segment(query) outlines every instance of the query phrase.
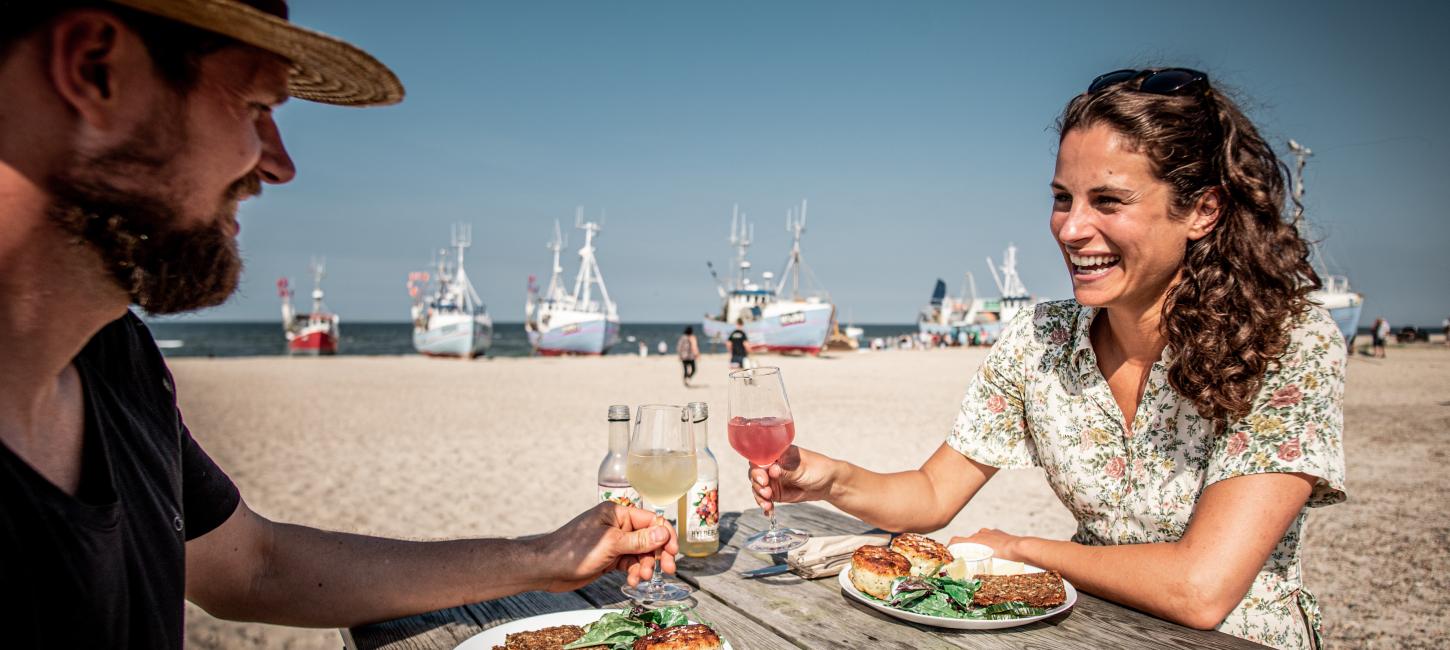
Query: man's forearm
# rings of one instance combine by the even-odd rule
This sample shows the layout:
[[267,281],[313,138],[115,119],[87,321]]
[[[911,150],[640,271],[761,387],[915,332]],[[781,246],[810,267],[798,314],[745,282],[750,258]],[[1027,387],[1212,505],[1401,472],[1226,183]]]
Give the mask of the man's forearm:
[[412,542],[317,530],[303,526],[273,523],[263,562],[244,612],[231,612],[232,617],[289,625],[315,627],[344,627],[495,598],[544,587],[534,543],[500,539]]

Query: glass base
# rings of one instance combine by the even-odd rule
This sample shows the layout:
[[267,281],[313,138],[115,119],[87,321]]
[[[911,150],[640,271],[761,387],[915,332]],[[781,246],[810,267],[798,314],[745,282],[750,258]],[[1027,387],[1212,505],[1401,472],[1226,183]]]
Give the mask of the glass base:
[[662,581],[661,583],[641,582],[638,586],[632,587],[625,585],[620,589],[622,593],[633,600],[644,604],[664,602],[675,602],[689,599],[693,589],[687,585],[672,581]]
[[753,552],[774,554],[786,552],[800,547],[809,540],[809,535],[803,532],[787,528],[779,528],[774,530],[758,533],[748,538],[744,547]]

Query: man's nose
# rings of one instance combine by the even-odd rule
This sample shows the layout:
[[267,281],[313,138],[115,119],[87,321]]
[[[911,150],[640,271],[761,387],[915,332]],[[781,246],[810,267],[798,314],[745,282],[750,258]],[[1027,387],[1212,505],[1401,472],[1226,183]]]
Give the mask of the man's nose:
[[262,143],[262,151],[258,166],[259,175],[263,181],[272,184],[284,184],[291,181],[296,176],[296,170],[292,160],[288,154],[281,138],[280,131],[273,120],[268,116],[260,127]]

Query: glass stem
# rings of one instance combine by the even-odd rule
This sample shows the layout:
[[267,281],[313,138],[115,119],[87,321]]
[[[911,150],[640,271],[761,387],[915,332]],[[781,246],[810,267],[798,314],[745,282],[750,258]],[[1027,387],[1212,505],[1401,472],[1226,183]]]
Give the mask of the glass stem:
[[[655,552],[655,561],[654,570],[649,585],[651,590],[658,591],[663,587],[662,560],[663,546]],[[656,506],[654,510],[657,517],[656,524],[664,519],[665,512],[663,508]]]

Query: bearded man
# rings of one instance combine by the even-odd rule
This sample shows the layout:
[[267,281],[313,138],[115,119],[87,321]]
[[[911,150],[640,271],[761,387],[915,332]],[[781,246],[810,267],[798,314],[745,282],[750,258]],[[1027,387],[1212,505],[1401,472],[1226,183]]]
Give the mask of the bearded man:
[[151,314],[171,314],[220,304],[235,290],[242,264],[236,243],[238,203],[295,175],[271,112],[289,97],[346,105],[391,104],[403,99],[403,87],[387,68],[353,45],[289,24],[282,0],[0,0],[0,369],[0,625],[7,647],[179,648],[183,641],[183,597],[224,618],[318,627],[343,627],[538,589],[565,590],[582,586],[610,569],[627,570],[631,584],[652,574],[651,552],[664,546],[662,569],[671,570],[676,540],[646,512],[607,504],[592,509],[553,533],[529,540],[462,540],[420,543],[336,533],[269,521],[250,510],[234,484],[192,438],[177,408],[174,388],[161,355],[131,304]]

